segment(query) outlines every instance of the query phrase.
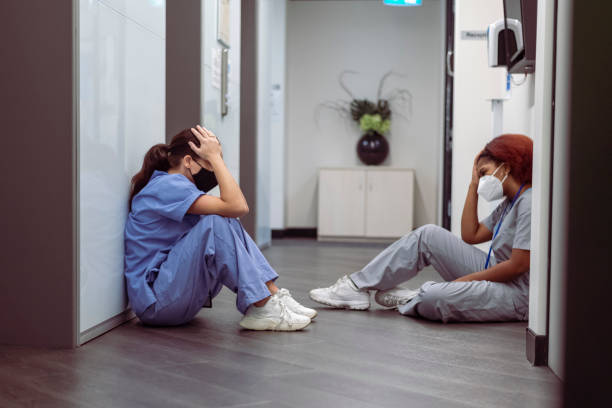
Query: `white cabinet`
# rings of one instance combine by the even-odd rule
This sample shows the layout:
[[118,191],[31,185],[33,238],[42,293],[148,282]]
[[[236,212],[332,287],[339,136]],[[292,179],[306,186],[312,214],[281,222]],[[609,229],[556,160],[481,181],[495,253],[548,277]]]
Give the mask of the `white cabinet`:
[[413,229],[413,204],[414,170],[379,167],[378,168],[331,168],[319,169],[318,239],[323,240],[362,240],[391,239],[401,237]]
[[365,235],[372,237],[400,237],[411,231],[413,227],[413,194],[414,172],[409,170],[384,171],[368,170],[366,174],[366,183],[367,187],[365,213]]
[[365,232],[365,221],[364,217],[365,203],[365,171],[340,170],[321,170],[319,180],[319,209],[318,236],[363,236]]

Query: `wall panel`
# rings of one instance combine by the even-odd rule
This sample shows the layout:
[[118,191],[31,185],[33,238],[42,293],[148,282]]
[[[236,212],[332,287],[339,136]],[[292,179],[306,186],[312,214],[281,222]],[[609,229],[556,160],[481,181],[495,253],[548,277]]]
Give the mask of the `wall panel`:
[[141,167],[144,154],[152,145],[165,141],[165,6],[163,1],[142,1],[80,0],[79,42],[80,64],[79,182],[80,260],[80,333],[84,332],[123,312],[129,306],[124,283],[124,227],[128,209],[129,180]]

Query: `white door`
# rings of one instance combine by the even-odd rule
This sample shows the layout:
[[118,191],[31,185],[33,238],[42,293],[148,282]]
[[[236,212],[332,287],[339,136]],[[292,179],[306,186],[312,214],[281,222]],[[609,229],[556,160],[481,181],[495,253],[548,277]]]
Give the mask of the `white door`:
[[414,173],[410,171],[374,171],[367,171],[366,178],[367,182],[366,203],[366,236],[371,237],[393,238],[402,236],[411,231],[413,226],[413,199]]
[[321,170],[319,178],[319,195],[318,236],[363,236],[365,231],[364,224],[364,200],[365,172],[361,170],[343,170]]

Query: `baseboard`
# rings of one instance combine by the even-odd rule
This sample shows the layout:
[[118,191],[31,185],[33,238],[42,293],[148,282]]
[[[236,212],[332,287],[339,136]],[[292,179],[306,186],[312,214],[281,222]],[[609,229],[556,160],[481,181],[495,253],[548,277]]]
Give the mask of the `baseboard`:
[[285,229],[272,229],[271,233],[273,239],[290,238],[317,238],[317,228],[287,228]]
[[88,329],[80,334],[79,339],[79,346],[80,346],[93,339],[111,330],[117,326],[120,325],[126,321],[130,320],[136,316],[132,310],[129,309],[96,325]]
[[548,363],[548,339],[546,335],[538,335],[533,332],[530,328],[526,328],[526,355],[529,362],[534,366],[546,366]]
[[388,238],[366,237],[358,237],[336,236],[318,236],[317,240],[321,242],[353,243],[376,244],[383,244],[387,245],[392,243],[401,237],[393,238]]

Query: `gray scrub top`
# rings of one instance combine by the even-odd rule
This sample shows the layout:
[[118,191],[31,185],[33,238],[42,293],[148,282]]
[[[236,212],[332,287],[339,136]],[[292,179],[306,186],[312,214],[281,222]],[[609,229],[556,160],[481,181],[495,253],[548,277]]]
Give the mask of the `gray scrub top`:
[[[513,248],[526,250],[530,250],[531,214],[531,205],[532,191],[530,187],[519,196],[513,206],[509,209],[504,218],[498,234],[493,240],[492,245],[492,264],[498,263],[510,259],[511,253]],[[510,204],[510,200],[507,197],[490,215],[481,221],[488,229],[494,233],[498,223],[505,210]],[[523,283],[528,283],[529,270],[518,278]]]

